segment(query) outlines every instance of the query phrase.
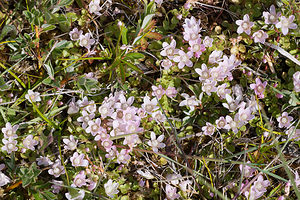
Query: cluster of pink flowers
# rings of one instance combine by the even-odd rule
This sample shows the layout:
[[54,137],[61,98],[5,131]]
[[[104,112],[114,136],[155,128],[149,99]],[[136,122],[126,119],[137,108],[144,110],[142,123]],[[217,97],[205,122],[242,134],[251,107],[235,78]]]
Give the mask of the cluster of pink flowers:
[[[296,16],[292,15],[288,17],[283,16],[282,17],[280,12],[276,13],[276,10],[274,5],[273,4],[270,8],[270,12],[263,12],[263,16],[265,20],[265,24],[272,24],[276,26],[276,28],[280,29],[280,27],[283,34],[283,35],[287,35],[290,28],[291,29],[297,29],[297,24],[293,23],[295,17]],[[248,14],[244,15],[243,20],[237,20],[236,23],[239,26],[236,33],[240,34],[244,32],[248,35],[252,34],[251,33],[251,29],[254,25],[254,22],[251,22]],[[258,30],[257,32],[253,33],[252,37],[254,38],[254,42],[256,43],[260,42],[260,43],[264,44],[266,39],[268,38],[268,34],[262,30]]]
[[152,86],[153,93],[152,91],[152,96],[156,96],[159,99],[161,99],[164,94],[167,96],[167,97],[172,98],[176,97],[177,93],[177,91],[175,87],[170,86],[169,85],[167,89],[165,89],[160,85],[158,86]]
[[[4,139],[3,137],[2,141],[4,145],[1,149],[9,154],[18,150],[17,143],[18,143],[16,139],[18,138],[18,135],[16,133],[19,127],[19,125],[16,125],[12,126],[8,121],[3,129],[2,127],[2,132],[4,135]],[[21,149],[24,154],[28,149],[34,151],[35,149],[35,147],[38,143],[38,141],[33,138],[33,135],[29,134],[31,135],[27,135],[25,139],[24,138],[22,143],[24,147],[24,148]]]
[[81,29],[80,31],[76,28],[74,28],[71,32],[70,30],[69,36],[70,34],[70,38],[72,41],[76,41],[79,40],[79,45],[82,47],[84,47],[88,49],[88,52],[90,52],[91,46],[95,43],[95,39],[91,38],[93,36],[89,33],[83,34],[83,32]]
[[[264,194],[267,190],[266,188],[270,185],[270,181],[268,180],[264,180],[263,176],[261,175],[259,175],[257,179],[251,186],[251,187],[244,192],[245,197],[250,200],[254,200],[258,199],[264,195]],[[245,184],[242,184],[242,188],[247,184],[248,184],[247,180]]]

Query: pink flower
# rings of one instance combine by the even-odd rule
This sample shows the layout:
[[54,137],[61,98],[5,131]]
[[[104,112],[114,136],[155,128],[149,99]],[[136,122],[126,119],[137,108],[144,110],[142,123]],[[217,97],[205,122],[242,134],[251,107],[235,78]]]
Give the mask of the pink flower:
[[103,8],[100,7],[100,0],[92,0],[89,5],[89,12],[91,13],[95,13],[97,15],[101,15],[99,11]]
[[161,85],[160,84],[157,88],[157,86],[153,86],[151,87],[153,91],[152,94],[152,95],[157,97],[158,99],[162,99],[161,98],[165,93],[164,87],[163,89]]
[[254,192],[252,193],[255,194],[255,199],[257,199],[261,197],[267,190],[265,189],[270,185],[270,181],[266,180],[264,180],[262,175],[259,175],[258,179],[254,182],[252,187],[249,189]]
[[226,117],[226,121],[227,123],[224,128],[228,130],[230,129],[235,133],[239,132],[238,131],[239,126],[239,122],[238,117],[239,119],[238,113],[237,113],[234,118],[233,120],[228,114]]
[[173,200],[179,198],[180,196],[177,192],[177,191],[176,187],[174,187],[168,184],[166,184],[166,195],[169,200]]
[[[243,172],[243,176],[246,178],[249,178],[253,176],[255,171],[256,171],[255,169],[247,165],[242,165],[243,164],[239,165],[239,167],[242,174]],[[247,163],[251,163],[249,160]]]
[[178,62],[178,68],[180,69],[184,68],[184,66],[192,67],[193,66],[193,62],[189,59],[193,57],[193,53],[191,52],[189,52],[185,53],[184,51],[180,50],[179,50],[178,54],[180,55],[176,56],[175,56],[173,60],[176,62]]
[[165,116],[162,112],[162,111],[159,110],[152,113],[152,115],[153,119],[158,122],[162,122],[162,123],[166,121],[166,117]]
[[170,98],[172,98],[176,97],[177,93],[178,93],[175,87],[173,87],[169,86],[166,90],[166,95]]
[[205,81],[209,79],[210,77],[210,70],[207,68],[206,64],[202,64],[201,67],[201,69],[197,68],[194,70],[198,73],[199,77],[200,82],[201,81]]
[[287,35],[288,33],[288,29],[297,29],[297,27],[298,27],[296,23],[293,23],[293,22],[295,18],[295,17],[296,16],[292,15],[290,16],[289,17],[289,18],[284,17],[286,16],[282,16],[281,15],[280,20],[281,21],[276,24],[276,28],[281,28],[283,35]]
[[246,108],[243,107],[245,107],[245,104],[243,104],[244,106],[240,107],[238,112],[240,124],[241,127],[244,124],[248,123],[248,121],[254,119],[254,115],[251,114],[251,110],[252,111],[250,107]]
[[249,35],[251,34],[251,28],[254,24],[255,23],[251,22],[248,14],[246,14],[245,16],[244,14],[243,20],[238,20],[237,19],[236,24],[239,26],[237,30],[237,33],[240,34],[244,32]]
[[274,5],[271,5],[270,10],[270,12],[263,12],[263,16],[265,19],[265,23],[268,24],[276,24],[278,23],[278,19],[281,15],[281,13],[280,12],[276,13],[276,10]]
[[52,181],[53,185],[50,187],[52,188],[52,192],[58,194],[62,188],[63,182],[64,181],[60,181],[54,180]]
[[105,131],[103,127],[101,127],[101,119],[99,118],[97,118],[94,123],[94,121],[89,121],[88,124],[89,125],[86,129],[87,134],[88,133],[90,133],[94,136],[104,131]]
[[87,181],[86,178],[85,171],[81,170],[83,171],[79,171],[81,172],[75,176],[73,183],[71,186],[74,187],[80,187],[85,186]]
[[110,151],[111,147],[112,148],[113,143],[110,139],[106,138],[108,139],[103,140],[101,144],[106,150],[106,151]]
[[192,52],[195,53],[195,57],[198,58],[199,58],[203,51],[204,52],[206,50],[205,45],[201,44],[201,38],[198,39],[190,42],[191,47],[188,49]]
[[158,149],[160,148],[164,148],[166,145],[162,142],[164,138],[164,135],[160,135],[157,139],[155,133],[153,132],[151,132],[151,140],[147,142],[148,145],[152,147],[153,152],[158,153]]
[[279,123],[279,128],[288,127],[289,127],[291,122],[293,119],[294,118],[290,116],[289,117],[287,112],[283,112],[281,116],[277,118],[277,120]]
[[297,127],[293,126],[292,127],[291,126],[287,132],[286,130],[286,133],[290,138],[295,140],[296,141],[300,141],[300,129],[296,129],[296,128]]
[[33,140],[33,135],[28,135],[23,141],[23,143],[24,147],[33,151],[35,150],[35,149],[34,145],[35,147],[38,143],[38,141],[34,139]]
[[213,39],[213,38],[208,37],[210,36],[205,36],[204,40],[203,41],[203,45],[205,45],[205,47],[212,47]]
[[165,59],[161,61],[161,66],[166,70],[170,69],[171,68],[173,64],[171,60],[167,59]]
[[88,122],[92,120],[95,116],[95,114],[93,113],[89,114],[87,111],[83,110],[82,112],[82,116],[78,118],[77,119],[78,122],[82,122],[82,128],[85,129],[87,128],[88,124]]
[[158,105],[157,107],[158,102],[156,98],[153,98],[151,101],[149,96],[145,96],[143,100],[144,100],[144,103],[140,106],[149,114],[153,114],[151,113],[159,108]]
[[228,87],[227,83],[225,83],[223,84],[218,86],[217,89],[217,95],[222,99],[224,99],[226,96],[226,94],[230,94],[231,92],[231,90],[229,89],[225,89]]
[[92,46],[95,42],[95,40],[93,39],[91,39],[91,34],[89,33],[84,34],[86,35],[81,34],[79,40],[80,40],[79,44],[81,47],[85,47],[89,50],[91,48],[91,44]]
[[71,163],[72,161],[72,166],[77,167],[81,166],[83,167],[87,167],[89,163],[87,159],[84,159],[85,155],[83,154],[78,154],[76,151],[70,159]]
[[178,54],[179,49],[176,49],[176,42],[173,38],[169,45],[167,42],[163,42],[162,47],[163,45],[163,49],[160,53],[160,55],[165,56],[166,56],[170,59],[173,59],[175,54]]
[[79,40],[80,36],[81,34],[82,36],[83,31],[82,30],[80,31],[79,32],[77,28],[74,28],[73,30],[69,32],[70,39],[74,41],[75,41]]
[[265,90],[266,84],[267,86],[267,82],[266,80],[263,84],[259,78],[256,78],[256,83],[254,84],[250,84],[250,88],[253,89],[254,89],[255,93],[258,97],[259,98],[264,98],[264,94],[263,94]]
[[113,108],[112,108],[110,103],[103,103],[99,108],[99,113],[101,114],[101,118],[105,118],[112,115],[113,111],[114,111]]
[[207,80],[207,82],[206,80],[202,86],[202,90],[204,93],[205,91],[207,95],[211,96],[212,91],[213,92],[216,92],[217,90],[216,86],[215,88],[216,84],[216,81],[211,81]]
[[[192,43],[198,40],[199,38],[200,40],[200,34],[197,33],[199,32],[196,32],[190,29],[186,30],[185,31],[183,34],[184,40],[188,41],[191,46],[191,42]],[[201,40],[200,41],[201,43]]]
[[218,129],[226,128],[225,127],[227,123],[226,120],[222,115],[220,118],[215,121],[217,122],[215,122]]
[[199,33],[201,29],[200,26],[200,24],[201,22],[199,18],[197,22],[196,18],[193,15],[190,19],[188,18],[185,19],[185,24],[184,22],[183,27],[185,31],[186,32],[190,31],[195,33]]
[[253,34],[254,40],[255,43],[261,42],[260,43],[264,44],[266,39],[268,38],[268,34],[263,31],[264,30],[260,30],[258,31]]
[[6,139],[2,139],[2,141],[4,144],[5,145],[1,148],[3,152],[4,151],[7,151],[8,155],[9,154],[13,152],[18,150],[18,147],[15,145],[17,145],[17,141],[12,138],[8,138],[8,140]]
[[120,154],[118,151],[117,156],[117,163],[119,164],[124,163],[122,164],[127,164],[131,158],[131,156],[129,154],[129,150],[123,149],[120,151]]
[[293,76],[294,91],[296,92],[300,92],[300,71],[298,71],[294,73]]
[[181,101],[179,105],[180,106],[188,106],[192,112],[195,108],[195,106],[198,106],[200,102],[201,101],[197,100],[195,96],[191,96],[191,97],[187,94],[185,93],[180,94],[185,98],[185,100]]
[[206,122],[206,126],[202,127],[203,134],[206,135],[213,135],[213,133],[214,133],[216,128],[215,127],[215,126],[208,122]]
[[223,54],[223,52],[218,50],[214,50],[209,56],[209,59],[208,63],[212,64],[220,62]]
[[52,175],[57,178],[58,177],[62,174],[65,174],[65,172],[64,168],[61,164],[61,162],[58,158],[53,165],[51,169],[48,170],[48,172],[51,176]]
[[19,125],[16,125],[12,126],[11,123],[7,122],[4,129],[3,127],[2,130],[3,135],[4,133],[4,138],[10,138],[15,139],[19,136],[16,133],[17,129],[18,131]]
[[65,142],[64,149],[66,150],[70,150],[72,151],[76,149],[77,147],[78,140],[75,140],[73,135],[70,135],[70,139],[63,139],[64,144]]
[[131,106],[134,101],[134,97],[133,96],[129,97],[126,101],[126,96],[125,98],[124,94],[120,94],[118,97],[118,101],[119,102],[115,103],[115,108],[125,110],[130,106]]

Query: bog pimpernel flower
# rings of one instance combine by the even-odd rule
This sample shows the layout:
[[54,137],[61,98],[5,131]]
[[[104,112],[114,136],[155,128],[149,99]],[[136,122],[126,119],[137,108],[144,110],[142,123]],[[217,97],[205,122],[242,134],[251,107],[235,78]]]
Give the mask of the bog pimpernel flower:
[[87,159],[84,159],[85,155],[83,154],[78,154],[76,151],[71,158],[70,156],[70,161],[72,162],[72,166],[77,167],[81,166],[83,167],[87,167],[89,163]]
[[294,73],[293,76],[294,91],[296,92],[300,92],[300,71],[298,71]]
[[167,59],[165,59],[161,61],[161,66],[166,70],[170,69],[171,68],[173,64],[171,60]]
[[25,96],[26,99],[30,102],[34,102],[41,101],[40,94],[39,92],[33,92],[32,90],[28,90],[28,92]]
[[57,159],[54,164],[53,164],[51,169],[48,170],[48,172],[51,176],[52,175],[57,178],[58,177],[62,174],[65,174],[65,170],[61,163],[62,162],[58,159]]
[[251,29],[254,24],[254,23],[250,21],[250,18],[248,14],[246,14],[245,16],[244,14],[243,20],[238,20],[237,19],[236,24],[239,26],[237,30],[237,33],[240,34],[244,32],[248,35],[252,34],[251,33]]
[[38,141],[33,138],[33,135],[28,135],[23,141],[23,143],[24,147],[33,151],[35,150],[35,149],[34,145],[35,147],[38,143]]
[[174,187],[168,184],[166,184],[166,193],[167,197],[169,200],[173,200],[179,198],[180,196],[177,192],[177,191],[176,187]]
[[64,138],[66,139],[63,139],[64,144],[65,142],[64,149],[66,150],[70,150],[72,151],[76,149],[77,147],[78,140],[75,140],[73,135],[70,135],[70,139]]
[[163,89],[161,85],[158,86],[153,86],[151,87],[153,91],[152,94],[152,95],[157,97],[158,99],[162,99],[161,98],[165,93],[164,87]]
[[216,129],[215,126],[208,122],[206,122],[206,126],[202,127],[203,134],[206,135],[213,135],[213,133],[214,133]]
[[166,94],[166,96],[170,97],[168,98],[172,98],[176,97],[177,93],[178,93],[175,87],[169,86],[168,87],[165,92]]
[[258,31],[253,34],[254,40],[255,43],[261,42],[260,43],[264,44],[266,39],[268,38],[268,34],[263,31],[264,30],[260,30]]
[[119,193],[119,190],[116,189],[119,187],[119,184],[115,182],[111,179],[109,179],[104,185],[105,193],[111,198],[112,198],[117,194]]
[[79,45],[82,47],[84,47],[88,49],[89,51],[91,47],[91,44],[92,46],[95,42],[95,40],[93,39],[91,39],[91,34],[89,33],[84,34],[80,35],[79,41],[80,39]]
[[293,23],[293,22],[295,18],[295,17],[296,16],[292,15],[287,18],[285,16],[281,16],[280,19],[280,23],[279,21],[276,25],[276,28],[281,28],[283,35],[287,35],[288,34],[288,30],[291,29],[297,29],[297,27],[298,27],[296,23]]
[[83,32],[81,29],[80,31],[76,28],[73,29],[73,30],[69,32],[70,39],[74,41],[80,40],[79,39]]
[[100,4],[100,0],[92,0],[89,5],[89,12],[91,13],[95,13],[97,15],[101,15],[99,11],[101,10]]
[[3,173],[2,172],[0,169],[0,187],[2,187],[11,182],[11,179]]
[[200,102],[201,101],[197,100],[195,96],[191,96],[191,97],[187,94],[186,93],[182,93],[181,96],[182,96],[186,99],[182,101],[181,101],[179,105],[180,106],[188,106],[192,112],[195,108],[195,106],[198,106]]
[[184,68],[184,66],[192,67],[193,66],[193,62],[190,60],[193,56],[193,52],[189,52],[185,53],[184,51],[180,50],[179,50],[178,54],[180,55],[176,56],[175,56],[173,60],[176,62],[178,62],[178,68],[180,69]]
[[194,70],[198,73],[199,77],[200,82],[201,81],[205,81],[209,79],[210,77],[210,70],[207,68],[206,64],[202,64],[201,67],[201,69],[197,68]]
[[2,141],[4,144],[5,145],[1,148],[4,152],[5,151],[9,154],[13,152],[18,150],[18,147],[15,145],[17,145],[17,141],[12,138],[7,138],[9,139],[2,139]]
[[174,55],[178,54],[179,50],[180,49],[176,49],[176,42],[173,38],[170,43],[169,45],[167,42],[163,42],[162,47],[163,45],[163,49],[160,53],[160,55],[165,56],[167,56],[169,60],[170,59],[172,60],[174,57]]
[[256,83],[254,84],[250,84],[250,88],[254,90],[256,95],[259,97],[257,98],[264,98],[264,94],[265,88],[267,84],[267,81],[266,81],[262,83],[260,79],[258,78],[256,78]]
[[4,134],[4,138],[11,138],[15,139],[19,136],[16,133],[17,129],[18,131],[19,125],[16,125],[12,126],[11,123],[7,122],[4,128],[2,128],[2,133]]
[[162,142],[164,138],[164,135],[160,135],[157,139],[156,136],[157,135],[153,132],[151,132],[151,138],[150,142],[149,140],[147,144],[152,147],[153,152],[158,153],[158,149],[160,148],[164,148],[166,145],[163,143]]
[[281,15],[281,13],[280,12],[276,13],[276,10],[274,5],[271,5],[270,10],[270,12],[263,12],[263,16],[265,19],[265,23],[268,24],[276,24],[278,23],[278,19]]
[[288,114],[287,112],[283,112],[281,116],[277,118],[277,120],[279,123],[279,128],[288,127],[290,126],[291,122],[293,119],[293,117],[288,115]]

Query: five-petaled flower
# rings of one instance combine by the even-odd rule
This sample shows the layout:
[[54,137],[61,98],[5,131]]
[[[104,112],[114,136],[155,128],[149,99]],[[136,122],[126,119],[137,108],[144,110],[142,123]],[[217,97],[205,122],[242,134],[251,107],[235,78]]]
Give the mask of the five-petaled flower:
[[244,32],[249,35],[251,34],[251,29],[254,24],[254,23],[250,21],[250,18],[248,14],[246,14],[245,16],[244,14],[243,20],[238,20],[237,19],[236,24],[239,26],[237,30],[237,33],[240,34]]

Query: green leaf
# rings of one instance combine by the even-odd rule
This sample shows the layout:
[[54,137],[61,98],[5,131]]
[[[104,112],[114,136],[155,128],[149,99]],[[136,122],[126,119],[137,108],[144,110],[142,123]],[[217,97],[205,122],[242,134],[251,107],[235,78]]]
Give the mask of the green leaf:
[[22,184],[23,188],[27,187],[30,184],[35,181],[38,176],[42,171],[41,170],[37,168],[37,166],[35,162],[33,162],[29,168],[27,167],[22,167],[20,170],[20,175],[22,180]]
[[52,30],[53,30],[57,27],[55,25],[45,24],[42,25],[43,32],[49,31]]
[[2,30],[1,32],[0,39],[1,40],[10,33],[12,32],[14,36],[16,35],[16,31],[17,31],[14,25],[5,25]]
[[50,79],[54,80],[54,71],[50,60],[46,63],[48,64],[44,64],[44,67],[47,72],[48,76],[49,74]]
[[51,192],[48,190],[44,191],[41,191],[41,193],[43,196],[44,197],[46,198],[44,199],[51,200],[57,199],[56,195]]
[[122,62],[127,65],[127,66],[140,73],[143,73],[143,71],[133,64],[124,60],[121,60],[121,62]]
[[144,18],[141,28],[141,29],[145,29],[145,27],[149,24],[153,17],[154,16],[156,15],[154,14],[150,14],[148,15]]
[[63,7],[64,6],[68,6],[72,4],[73,2],[73,0],[63,0],[59,1],[59,2],[58,6]]
[[133,60],[140,59],[144,59],[145,57],[143,54],[135,52],[131,53],[129,53],[125,55],[125,60],[129,59]]
[[124,66],[125,65],[121,64],[120,63],[119,68],[121,76],[121,79],[124,84],[126,77]]
[[122,30],[121,35],[122,33],[122,43],[126,45],[128,44],[127,38],[127,34],[128,30],[126,27],[123,27]]

